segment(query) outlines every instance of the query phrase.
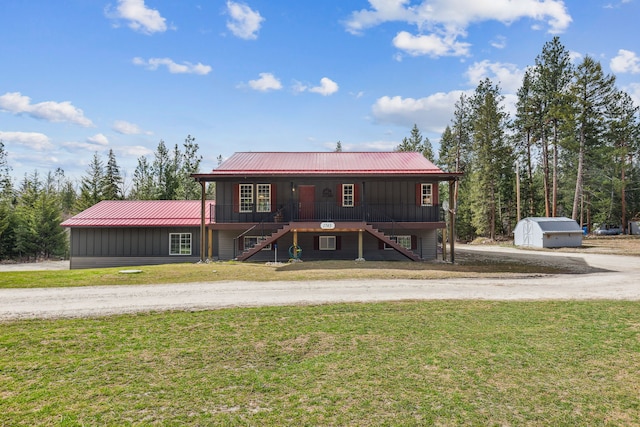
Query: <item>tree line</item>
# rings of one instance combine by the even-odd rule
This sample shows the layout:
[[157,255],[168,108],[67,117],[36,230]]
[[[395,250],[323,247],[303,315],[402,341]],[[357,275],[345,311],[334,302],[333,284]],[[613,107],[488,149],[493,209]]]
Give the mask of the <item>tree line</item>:
[[615,76],[603,73],[601,64],[588,55],[574,66],[568,51],[556,36],[544,45],[533,66],[527,70],[517,94],[516,112],[513,118],[506,113],[499,85],[487,79],[480,82],[472,95],[461,95],[455,105],[454,116],[442,135],[438,163],[443,170],[465,173],[454,188],[455,193],[458,236],[466,241],[480,236],[492,239],[510,235],[517,221],[524,216],[568,216],[591,231],[596,223],[618,225],[625,229],[629,220],[640,215],[640,170],[638,162],[640,129],[639,110],[628,93],[616,87]]
[[[199,172],[202,156],[198,154],[199,147],[192,136],[188,135],[181,147],[176,143],[171,150],[161,139],[151,159],[144,156],[139,157],[129,189],[113,150],[109,151],[105,162],[98,153],[94,154],[84,174],[77,185],[67,177],[60,168],[43,176],[37,171],[27,175],[17,184],[13,182],[4,144],[0,140],[0,259],[26,259],[47,258],[55,256],[66,257],[68,250],[67,235],[59,223],[103,200],[194,200],[200,198],[200,185],[189,176]],[[213,194],[214,186],[209,186],[208,193]]]

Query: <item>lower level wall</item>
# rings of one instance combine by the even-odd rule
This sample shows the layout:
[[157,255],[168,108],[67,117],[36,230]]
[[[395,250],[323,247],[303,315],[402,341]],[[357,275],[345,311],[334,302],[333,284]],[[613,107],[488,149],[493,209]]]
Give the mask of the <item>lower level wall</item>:
[[194,263],[200,261],[199,257],[187,256],[163,257],[88,257],[72,256],[70,259],[70,269],[104,268],[111,267],[124,267],[133,266],[156,265],[178,263]]
[[[300,232],[298,236],[298,246],[302,249],[301,260],[354,260],[359,257],[358,248],[358,232],[328,232],[324,233]],[[437,258],[437,242],[438,230],[404,230],[398,235],[415,235],[417,246],[413,251],[424,260],[431,260]],[[363,232],[363,256],[364,260],[377,261],[390,260],[407,261],[407,257],[392,249],[384,249],[377,238],[366,232]],[[271,249],[260,251],[247,260],[251,262],[258,262],[275,261],[286,262],[289,258],[289,250],[293,243],[293,233],[291,232],[281,237]],[[237,243],[234,239],[241,234],[244,230],[220,230],[218,236],[219,260],[231,260],[239,254],[233,247]],[[336,250],[326,251],[317,249],[314,238],[320,235],[334,235],[340,237],[340,247]],[[391,230],[380,230],[390,235]]]

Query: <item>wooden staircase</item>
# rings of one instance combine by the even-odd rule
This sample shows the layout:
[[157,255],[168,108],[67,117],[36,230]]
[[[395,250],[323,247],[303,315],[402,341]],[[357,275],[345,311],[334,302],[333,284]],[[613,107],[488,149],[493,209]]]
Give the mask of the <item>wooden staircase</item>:
[[393,240],[388,236],[374,227],[370,224],[366,224],[364,228],[366,231],[386,244],[394,249],[401,254],[414,261],[422,261],[419,255],[411,250],[404,247]]
[[291,230],[291,226],[288,224],[283,227],[277,230],[263,240],[259,242],[251,248],[247,249],[241,254],[235,259],[239,261],[244,261],[254,255],[260,251],[266,246],[272,243],[287,233]]

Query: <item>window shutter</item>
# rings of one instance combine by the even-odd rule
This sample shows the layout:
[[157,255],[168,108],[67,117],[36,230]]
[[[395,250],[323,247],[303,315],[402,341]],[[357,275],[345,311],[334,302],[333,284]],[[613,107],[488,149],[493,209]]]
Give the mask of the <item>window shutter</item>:
[[438,184],[437,182],[432,184],[432,204],[433,206],[437,206],[439,203],[439,182]]
[[317,235],[313,237],[313,249],[317,251],[318,249],[319,251],[319,235],[318,237]]
[[239,192],[239,184],[234,184],[233,187],[233,198],[232,196],[233,204],[233,212],[235,213],[239,213],[240,209]]
[[277,205],[276,188],[276,184],[271,184],[270,189],[271,195],[270,193],[271,201],[271,212],[276,212],[277,210]]
[[341,207],[343,202],[343,191],[342,184],[337,184],[336,193],[336,202],[337,206]]
[[354,193],[353,198],[354,196],[354,206],[359,206],[360,204],[360,184],[356,184],[358,183],[354,184]]
[[415,188],[416,188],[415,192],[415,196],[416,206],[420,206],[422,205],[421,201],[422,195],[422,190],[421,183],[417,183]]
[[336,236],[336,250],[341,250],[341,237],[343,236]]
[[417,236],[415,235],[411,235],[411,250],[416,250],[417,248]]

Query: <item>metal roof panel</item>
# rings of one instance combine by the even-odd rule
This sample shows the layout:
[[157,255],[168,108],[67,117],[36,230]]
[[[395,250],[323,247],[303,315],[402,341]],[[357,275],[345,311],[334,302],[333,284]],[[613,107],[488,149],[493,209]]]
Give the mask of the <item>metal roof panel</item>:
[[[201,200],[156,200],[154,201],[102,201],[60,224],[65,227],[152,227],[181,226],[200,226]],[[216,203],[207,200],[207,206]]]

